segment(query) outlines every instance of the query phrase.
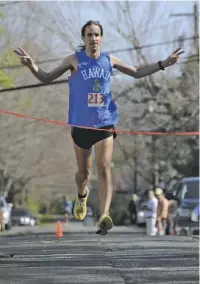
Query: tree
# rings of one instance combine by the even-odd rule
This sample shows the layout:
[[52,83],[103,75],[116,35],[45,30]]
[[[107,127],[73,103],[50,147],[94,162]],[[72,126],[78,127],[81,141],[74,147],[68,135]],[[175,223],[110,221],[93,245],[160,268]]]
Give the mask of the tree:
[[[10,15],[3,20],[8,31],[8,35],[2,43],[1,54],[12,53],[13,47],[21,45],[37,60],[47,59],[47,57],[62,58],[72,53],[80,42],[80,28],[85,21],[84,10],[91,8],[99,14],[104,16],[106,34],[104,44],[105,50],[117,49],[121,46],[137,48],[131,52],[121,53],[120,57],[136,65],[147,64],[149,57],[153,62],[153,57],[157,58],[156,49],[140,49],[139,46],[152,42],[150,31],[156,28],[162,30],[164,23],[158,28],[158,17],[165,16],[157,12],[158,3],[142,4],[143,8],[150,11],[146,20],[137,18],[137,3],[121,2],[116,3],[88,2],[79,3],[73,2],[20,2],[4,12]],[[0,156],[13,180],[23,177],[27,180],[23,193],[15,198],[26,198],[38,200],[41,204],[45,202],[49,204],[61,195],[67,194],[72,198],[76,196],[77,190],[74,180],[74,174],[77,170],[74,154],[71,150],[73,146],[70,134],[70,127],[62,127],[29,120],[1,115],[0,131],[1,135]],[[194,110],[190,109],[191,102],[188,98],[195,101],[197,97],[191,97],[193,92],[186,94],[179,88],[182,76],[171,76],[171,70],[136,81],[126,76],[117,75],[112,77],[112,83],[114,98],[119,108],[121,120],[118,128],[137,130],[152,130],[162,127],[168,130],[186,130],[185,122],[189,126],[189,121],[193,121]],[[136,135],[137,144],[133,136],[119,134],[116,140],[113,161],[115,165],[113,173],[125,188],[131,188],[134,184],[135,159],[137,153],[137,166],[138,186],[143,189],[151,185],[154,168],[152,165],[153,157],[152,136]],[[2,108],[36,117],[65,121],[68,104],[68,90],[64,84],[42,88],[30,89],[8,93],[1,97]],[[177,154],[181,151],[176,136],[166,137],[158,137],[155,146],[155,160],[160,166],[160,175],[172,175],[176,172],[182,171],[175,166]],[[16,84],[20,85],[37,82],[36,78],[24,67],[5,71],[13,77]],[[55,63],[49,63],[40,65],[45,70],[49,70],[55,67]],[[163,57],[171,50],[171,46],[163,50]],[[181,65],[177,65],[176,71],[179,73]],[[62,78],[67,78],[68,74],[64,74]],[[185,144],[185,148],[193,146]],[[82,9],[76,9],[78,4]],[[16,23],[16,13],[19,17]],[[190,80],[197,80],[193,76]],[[167,36],[162,34],[161,39]],[[122,18],[119,23],[118,18]]]
[[[70,127],[64,128],[60,127],[12,117],[1,115],[0,130],[1,134],[0,155],[2,163],[7,170],[13,181],[24,180],[23,186],[17,186],[17,190],[9,186],[8,196],[18,203],[26,200],[28,195],[30,200],[42,203],[46,202],[50,203],[61,195],[68,193],[71,198],[76,195],[76,188],[74,180],[75,167],[76,163],[75,158],[71,150],[73,146],[70,136]],[[43,89],[10,92],[1,98],[2,102],[1,107],[4,109],[27,114],[34,116],[50,118],[65,121],[65,116],[67,108],[67,99],[68,91],[65,86],[50,86]],[[24,3],[21,3],[9,9],[9,16],[3,20],[9,36],[13,40],[5,39],[6,44],[0,53],[12,52],[14,47],[21,45],[32,55],[34,59],[38,59],[45,54],[52,54],[51,49],[51,45],[43,45],[44,42],[52,42],[48,38],[48,33],[45,39],[37,37],[39,42],[29,38],[35,35],[35,30],[31,24],[30,17],[27,19],[27,26],[20,23],[26,20],[22,18],[22,14],[29,15],[28,3],[24,7]],[[13,77],[16,84],[27,84],[27,82],[38,81],[25,67],[17,69],[9,69],[9,75]],[[15,25],[11,25],[12,17],[18,13],[20,20]],[[43,69],[51,69],[54,65],[50,64]],[[9,63],[4,60],[5,65]]]
[[[117,95],[119,105],[121,106],[123,128],[127,128],[137,130],[154,130],[162,128],[166,131],[194,131],[198,129],[197,123],[198,115],[198,59],[190,64],[191,56],[184,66],[178,65],[170,72],[155,74],[139,80],[134,85],[130,80],[123,89],[120,89]],[[159,136],[154,139],[149,137],[139,136],[137,146],[130,145],[133,138],[129,142],[124,138],[120,137],[119,148],[125,159],[120,158],[120,173],[125,169],[126,177],[123,177],[123,183],[130,187],[130,181],[133,188],[134,157],[136,152],[138,157],[137,174],[141,177],[140,173],[143,173],[143,179],[142,184],[144,185],[144,178],[150,180],[156,170],[158,175],[166,180],[177,174],[182,175],[191,175],[191,171],[187,169],[187,163],[197,165],[197,147],[194,156],[192,154],[194,151],[194,144],[189,142],[191,139],[196,141],[199,139],[171,136]],[[127,54],[131,62],[135,57],[138,65],[147,64],[149,55],[148,50],[143,51],[139,48],[145,41],[150,30],[159,30],[157,18],[162,16],[159,12],[155,18],[156,23],[155,27],[151,17],[151,13],[156,15],[157,3],[152,3],[147,4],[150,12],[144,23],[144,17],[141,22],[136,21],[134,11],[138,9],[137,4],[126,1],[116,4],[104,2],[102,3],[108,15],[112,14],[113,16],[109,18],[112,29],[116,31],[115,36],[120,35],[120,41],[126,41],[127,45],[137,48]],[[181,157],[181,163],[185,165],[184,169],[178,166],[178,159],[181,149],[179,144],[184,145],[183,152],[188,154]],[[193,167],[193,174],[197,173],[198,167],[195,166],[195,172]],[[188,69],[191,64],[195,65],[191,68],[194,72]],[[159,56],[162,56],[162,50],[159,50]],[[116,20],[115,16],[121,19],[120,22]],[[182,69],[184,74],[178,75]],[[166,29],[163,37],[166,39]],[[148,29],[143,29],[145,25]],[[153,159],[155,164],[152,164]],[[155,143],[154,147],[151,146]],[[130,165],[129,169],[126,168]],[[142,38],[142,44],[140,40]]]
[[[0,87],[13,87],[13,81],[10,76],[9,76],[2,70],[0,70]],[[0,63],[1,65],[5,62],[9,61],[10,58],[8,54],[6,56],[2,56],[0,59]],[[5,33],[4,28],[2,24],[0,24],[0,35],[1,39],[5,34],[4,35],[4,31]],[[0,20],[3,19],[4,16],[3,13],[0,13]]]

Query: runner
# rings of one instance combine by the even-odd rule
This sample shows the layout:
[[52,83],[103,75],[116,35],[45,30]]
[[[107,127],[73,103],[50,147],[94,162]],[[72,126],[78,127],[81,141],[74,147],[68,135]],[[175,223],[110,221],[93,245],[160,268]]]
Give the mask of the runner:
[[[117,108],[112,98],[112,94],[110,88],[110,79],[113,68],[135,78],[141,78],[162,70],[171,65],[177,62],[178,56],[184,52],[179,48],[172,53],[167,59],[145,66],[136,68],[123,63],[123,62],[111,54],[103,52],[100,49],[103,36],[103,28],[99,22],[93,21],[89,21],[82,27],[81,34],[84,45],[79,47],[74,54],[69,56],[56,68],[49,72],[44,71],[36,65],[31,57],[20,47],[15,52],[21,60],[22,64],[26,65],[37,78],[42,82],[49,83],[58,78],[67,71],[71,70],[71,75],[69,78],[69,115],[68,123],[72,125],[71,131],[77,162],[78,170],[75,176],[76,183],[78,188],[78,197],[75,203],[73,211],[75,218],[82,220],[85,218],[87,209],[87,202],[89,191],[87,186],[91,167],[91,161],[92,147],[94,144],[97,170],[99,179],[99,199],[100,215],[97,234],[105,235],[109,229],[113,226],[112,220],[109,214],[109,210],[112,197],[112,188],[110,164],[112,159],[113,147],[113,141],[116,136],[114,125],[118,124],[118,113]],[[84,129],[80,127],[91,127],[95,129]],[[98,129],[106,129],[111,131],[101,131]]]
[[147,217],[146,226],[147,235],[151,235],[153,236],[157,234],[157,230],[156,225],[157,215],[158,199],[156,198],[153,190],[149,190],[148,193],[148,197],[147,208],[148,206],[146,213]]

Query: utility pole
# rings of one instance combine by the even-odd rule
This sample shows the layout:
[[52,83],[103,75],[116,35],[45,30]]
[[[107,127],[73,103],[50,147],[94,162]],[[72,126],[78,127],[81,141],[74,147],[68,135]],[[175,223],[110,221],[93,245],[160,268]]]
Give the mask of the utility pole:
[[157,161],[156,156],[156,145],[157,137],[156,135],[152,135],[152,162],[151,160],[152,164],[152,184],[154,188],[156,184],[156,159]]
[[138,137],[134,136],[134,154],[133,158],[134,162],[134,170],[133,179],[134,189],[134,193],[137,193],[137,179],[138,163],[137,144],[137,138]]
[[193,13],[182,13],[174,14],[170,14],[170,17],[181,17],[183,16],[190,17],[188,16],[193,17],[194,25],[194,46],[198,55],[199,55],[199,46],[198,42],[199,34],[198,26],[199,28],[198,21],[198,8],[197,3],[195,3],[193,9]]
[[[159,138],[160,137],[156,135],[152,135],[151,147],[152,155],[151,159],[152,167],[152,183],[153,187],[155,187],[158,181],[158,163],[157,146],[157,141]],[[153,130],[151,131],[154,132],[161,132],[165,133],[166,131],[166,129],[164,127],[160,127]]]

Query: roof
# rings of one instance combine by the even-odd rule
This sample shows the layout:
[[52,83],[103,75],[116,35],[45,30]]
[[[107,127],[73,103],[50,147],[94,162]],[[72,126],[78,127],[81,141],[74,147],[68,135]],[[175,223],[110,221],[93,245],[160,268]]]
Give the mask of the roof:
[[196,181],[200,181],[200,177],[186,177],[182,179],[183,182],[187,182]]

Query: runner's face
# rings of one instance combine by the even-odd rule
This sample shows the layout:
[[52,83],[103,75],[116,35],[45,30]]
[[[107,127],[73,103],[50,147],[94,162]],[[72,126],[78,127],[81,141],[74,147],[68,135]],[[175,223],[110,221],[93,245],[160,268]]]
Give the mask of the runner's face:
[[85,36],[83,38],[84,44],[85,42],[86,49],[91,51],[93,53],[97,51],[99,49],[102,39],[100,27],[97,25],[92,24],[92,25],[86,27],[85,32]]

